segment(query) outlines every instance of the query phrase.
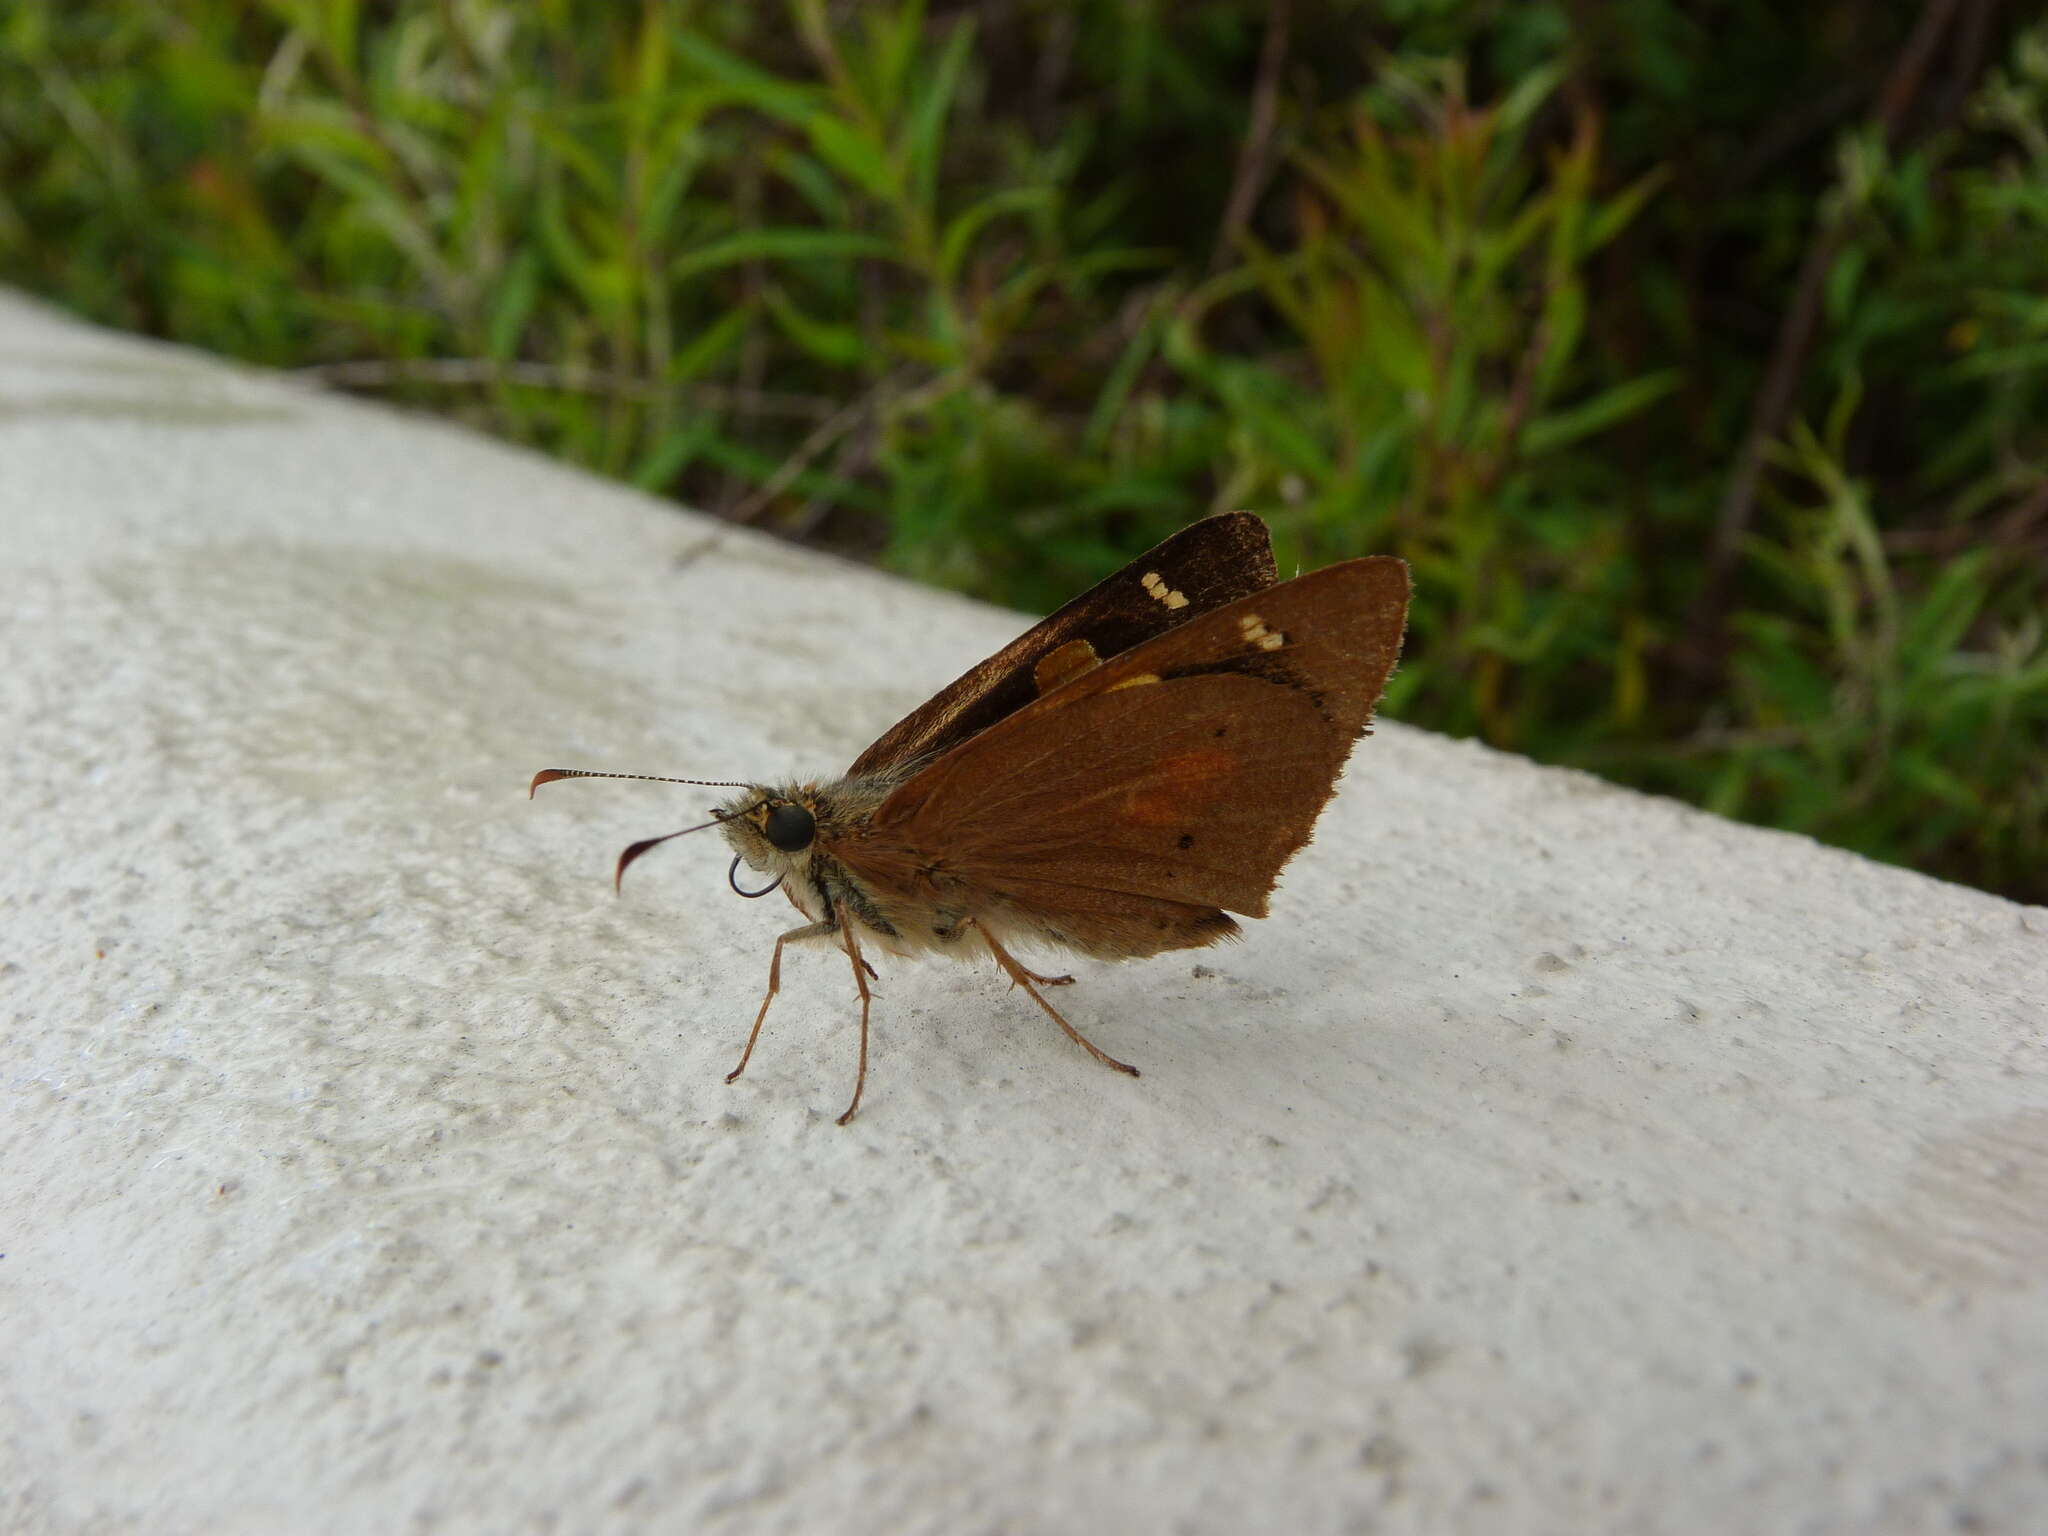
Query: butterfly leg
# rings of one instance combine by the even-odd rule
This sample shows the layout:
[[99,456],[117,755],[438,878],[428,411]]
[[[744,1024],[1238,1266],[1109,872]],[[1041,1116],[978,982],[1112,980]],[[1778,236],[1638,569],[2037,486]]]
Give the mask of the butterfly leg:
[[875,973],[861,956],[851,923],[840,928],[845,949],[852,963],[853,973],[861,1002],[860,1041],[856,1086],[851,1102],[836,1123],[845,1126],[855,1114],[861,1099],[867,1068],[871,995],[866,979]]
[[756,1017],[740,1062],[724,1079],[728,1084],[736,1080],[745,1070],[759,1036],[769,1008],[779,989],[780,963],[783,947],[790,942],[800,942],[828,935],[837,931],[838,924],[827,919],[785,933],[777,938],[774,948],[767,991]]
[[1026,978],[1040,986],[1060,986],[1073,984],[1075,979],[1071,974],[1052,976],[1041,975],[1019,965],[1019,969]]
[[1084,1037],[1042,996],[1033,983],[1049,981],[1027,970],[1006,951],[985,928],[981,926],[980,932],[984,942],[999,965],[1015,985],[1021,985],[1044,1012],[1048,1014],[1072,1040],[1105,1065],[1134,1077],[1140,1075],[1135,1067],[1109,1056]]

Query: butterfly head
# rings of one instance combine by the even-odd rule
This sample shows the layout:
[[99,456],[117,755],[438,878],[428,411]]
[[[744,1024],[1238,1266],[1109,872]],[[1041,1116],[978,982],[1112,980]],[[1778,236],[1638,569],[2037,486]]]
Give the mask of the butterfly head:
[[814,786],[754,786],[713,810],[719,829],[738,858],[756,873],[773,876],[777,881],[801,874],[808,864],[817,832],[819,811]]
[[816,835],[818,807],[812,786],[751,786],[712,811],[721,830],[736,852],[741,853],[751,867],[764,871],[778,866],[772,861],[799,857],[807,852]]

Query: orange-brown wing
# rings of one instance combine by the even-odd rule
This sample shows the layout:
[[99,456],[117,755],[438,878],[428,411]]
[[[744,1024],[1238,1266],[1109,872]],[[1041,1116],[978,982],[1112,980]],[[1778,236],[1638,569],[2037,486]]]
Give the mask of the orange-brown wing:
[[[1106,661],[1224,604],[1272,586],[1276,576],[1266,525],[1252,513],[1234,512],[1206,518],[1181,531],[1072,601],[942,690],[870,745],[848,771],[857,776],[940,755],[977,735],[1050,691],[1064,671],[1062,661]],[[1065,646],[1076,650],[1053,661],[1046,675],[1039,670]]]
[[1280,868],[1307,840],[1357,736],[1362,734],[1398,655],[1409,593],[1406,566],[1385,557],[1336,565],[1225,605],[1070,681],[919,771],[885,802],[859,837],[833,846],[833,855],[886,884],[957,890],[1045,912],[1100,909],[1108,896],[1262,915]]

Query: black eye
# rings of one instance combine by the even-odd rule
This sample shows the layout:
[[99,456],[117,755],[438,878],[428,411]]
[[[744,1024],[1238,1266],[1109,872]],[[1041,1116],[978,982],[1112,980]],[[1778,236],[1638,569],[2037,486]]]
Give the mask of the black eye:
[[764,834],[773,847],[781,851],[792,853],[804,850],[813,840],[816,823],[811,812],[801,805],[785,803],[773,807],[767,815],[764,826]]

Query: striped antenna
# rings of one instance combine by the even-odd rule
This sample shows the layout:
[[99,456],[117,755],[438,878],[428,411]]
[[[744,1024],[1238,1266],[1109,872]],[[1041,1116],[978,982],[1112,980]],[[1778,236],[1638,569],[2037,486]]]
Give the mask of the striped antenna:
[[533,798],[535,791],[543,784],[571,778],[603,778],[626,779],[717,787],[752,788],[749,784],[738,781],[710,781],[639,774],[587,770],[551,768],[542,770],[535,775],[529,786],[529,799]]
[[[563,779],[576,778],[614,778],[715,787],[756,788],[742,781],[712,781],[649,775],[573,769],[544,769],[535,775],[529,786],[529,800],[541,785]],[[621,888],[623,876],[629,866],[650,850],[677,837],[718,826],[730,818],[715,811],[712,820],[659,837],[644,840],[630,845],[619,855],[614,874],[615,893]],[[767,802],[763,801],[735,814],[744,817]],[[766,891],[754,893],[742,891],[741,894],[766,895]]]

